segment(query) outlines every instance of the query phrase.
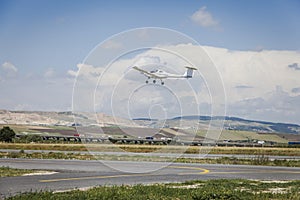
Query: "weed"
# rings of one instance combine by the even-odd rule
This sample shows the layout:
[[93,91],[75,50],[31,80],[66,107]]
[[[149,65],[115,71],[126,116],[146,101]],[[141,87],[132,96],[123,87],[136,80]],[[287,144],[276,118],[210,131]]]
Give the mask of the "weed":
[[0,167],[0,177],[16,176],[19,176],[25,174],[34,172],[36,170],[22,169],[16,169],[8,167]]
[[[149,185],[139,185],[129,186],[127,185],[107,187],[109,186],[96,187],[85,191],[76,190],[62,193],[44,192],[33,192],[22,194],[7,199],[13,200],[26,199],[30,200],[45,199],[59,199],[63,200],[74,199],[97,199],[110,200],[108,199],[123,200],[148,199],[151,200],[162,199],[166,200],[171,199],[202,200],[220,199],[233,200],[244,200],[261,199],[265,200],[270,199],[276,199],[280,200],[287,199],[300,199],[299,190],[300,181],[293,181],[281,183],[272,182],[266,183],[258,181],[254,181],[237,179],[227,180],[189,181],[184,183],[161,184]],[[278,187],[285,189],[283,193],[275,193],[268,189]],[[189,186],[196,185],[196,187],[174,187],[174,185],[180,186],[181,185]]]

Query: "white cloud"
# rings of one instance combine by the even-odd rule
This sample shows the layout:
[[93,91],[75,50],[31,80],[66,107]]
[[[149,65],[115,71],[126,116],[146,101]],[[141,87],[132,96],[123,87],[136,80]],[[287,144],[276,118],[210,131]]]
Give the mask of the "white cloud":
[[68,70],[67,73],[68,76],[80,78],[85,78],[87,80],[93,80],[97,79],[100,76],[103,69],[99,67],[96,67],[92,65],[82,63],[78,63],[77,66],[77,70]]
[[52,78],[55,74],[55,72],[53,68],[49,68],[45,71],[44,76],[46,78]]
[[[183,74],[187,70],[183,67],[191,64],[186,60],[176,54],[176,52],[172,53],[175,49],[180,50],[180,52],[193,51],[194,46],[190,45],[184,45],[180,46],[167,46],[161,47],[169,50],[163,50],[151,49],[129,58],[117,60],[106,67],[101,68],[103,72],[100,82],[94,81],[90,88],[86,88],[87,85],[84,80],[77,81],[75,87],[75,98],[73,98],[73,106],[76,111],[92,111],[96,103],[96,110],[108,114],[112,114],[112,108],[117,116],[126,117],[146,117],[152,104],[158,104],[167,108],[165,110],[168,117],[174,117],[182,114],[185,115],[198,114],[197,101],[203,105],[207,105],[211,104],[209,94],[202,78],[197,73],[197,78],[192,80],[165,80],[165,86],[160,86],[160,80],[156,86],[150,85],[145,85],[146,76],[137,71],[130,68],[134,66],[138,66],[146,70],[162,69],[168,72],[178,74]],[[89,74],[95,68],[87,66],[85,74]],[[160,98],[160,101],[156,101],[155,97]],[[201,98],[198,97],[201,91]],[[96,83],[98,86],[95,91]],[[215,82],[216,78],[215,76],[213,81]],[[198,56],[197,52],[194,53]],[[192,83],[195,87],[191,86]],[[203,53],[205,52],[201,49]]]
[[120,43],[112,40],[107,40],[109,41],[104,42],[101,46],[106,49],[120,49],[124,46]]
[[67,74],[68,76],[72,77],[76,77],[78,72],[79,71],[69,70],[68,69]]
[[[250,99],[264,96],[271,91],[273,91],[274,87],[278,85],[282,87],[284,91],[289,91],[289,95],[296,95],[291,92],[293,88],[294,88],[300,85],[299,74],[287,67],[292,62],[300,63],[300,53],[295,51],[271,51],[265,50],[260,52],[250,51],[230,51],[226,49],[211,47],[204,47],[217,67],[223,79],[227,96],[230,103],[245,99]],[[238,86],[250,86],[244,89]]]
[[299,124],[300,112],[300,95],[296,96],[292,96],[287,92],[283,90],[281,86],[277,86],[266,95],[254,98],[240,100],[233,103],[229,105],[229,110],[231,115],[235,115],[246,118],[251,119],[262,120],[266,120],[278,122],[290,122]]
[[[169,116],[176,115],[182,111],[186,114],[197,114],[197,103],[202,114],[211,111],[213,107],[224,105],[224,98],[218,95],[222,93],[223,87],[217,87],[216,80],[219,73],[224,83],[224,87],[227,97],[228,113],[237,116],[255,119],[297,122],[300,117],[300,82],[298,70],[300,60],[300,52],[294,51],[274,51],[268,50],[258,51],[232,51],[222,48],[197,46],[190,44],[182,44],[170,46],[159,46],[167,51],[160,51],[153,49],[122,59],[117,60],[109,66],[97,66],[91,63],[87,64],[79,63],[76,69],[68,70],[67,75],[77,79],[74,98],[76,102],[72,105],[79,110],[94,111],[95,107],[109,112],[112,105],[118,115],[128,115],[128,109],[132,117],[147,115],[152,104],[160,104],[165,106]],[[0,90],[7,94],[8,99],[0,99],[0,106],[6,108],[13,108],[19,105],[25,105],[24,110],[31,107],[38,110],[42,108],[51,109],[56,106],[61,106],[61,102],[68,106],[71,100],[72,84],[66,80],[59,80],[53,85],[44,85],[36,79],[31,80],[19,78],[13,81],[3,81],[0,85]],[[165,85],[144,85],[146,77],[130,68],[135,65],[148,70],[159,68],[171,73],[182,74],[186,71],[183,66],[188,65],[186,60],[180,58],[186,58],[198,68],[193,79],[185,80],[165,80]],[[6,73],[11,72],[17,73],[18,69],[12,64],[7,62],[2,64],[1,70]],[[55,73],[50,67],[44,75],[50,78]],[[95,90],[98,79],[103,75],[99,88]],[[211,60],[215,65],[216,70],[212,68]],[[207,53],[211,61],[207,60]],[[169,52],[178,52],[175,55]],[[0,75],[5,80],[5,75]],[[178,99],[180,106],[176,103]],[[212,98],[217,100],[212,102]]]
[[135,61],[134,65],[139,66],[143,66],[151,64],[161,64],[161,61],[159,56],[143,55],[141,55],[139,59],[136,59],[136,63]]
[[191,16],[191,20],[195,22],[197,24],[203,27],[215,27],[219,25],[219,22],[216,20],[214,18],[210,12],[208,12],[206,6],[203,6],[198,10]]
[[[190,44],[183,44],[179,45],[160,47],[171,51],[176,50],[181,56],[191,58],[205,58],[205,54],[199,54],[199,49],[204,49],[207,53],[216,67],[224,83],[224,88],[227,98],[228,112],[237,116],[263,119],[268,120],[285,121],[287,120],[295,122],[295,112],[300,105],[300,102],[294,100],[299,98],[299,92],[295,88],[300,86],[299,74],[294,72],[288,66],[292,63],[300,63],[300,53],[295,51],[274,51],[268,50],[258,51],[232,51],[223,48],[194,46]],[[120,109],[126,105],[129,91],[133,91],[138,85],[143,84],[146,78],[133,70],[129,71],[124,77],[125,66],[131,66],[138,64],[148,70],[153,69],[150,67],[158,67],[172,73],[183,73],[186,63],[170,54],[153,50],[150,50],[130,59],[114,64],[115,69],[107,72],[115,74],[113,79],[108,78],[107,81],[112,79],[110,89],[115,91],[114,101],[120,103]],[[198,72],[203,76],[203,82],[198,82],[201,78],[196,74],[195,78],[188,81],[196,91],[199,96],[199,104],[204,105],[221,106],[225,99],[218,95],[222,93],[223,87],[216,87],[216,79],[218,74],[209,67],[209,62],[204,59],[200,62],[190,59],[198,68]],[[195,112],[195,104],[190,106],[190,100],[193,96],[192,92],[184,80],[177,81],[170,80],[166,80],[166,85],[170,90],[175,92],[180,98],[183,108],[189,113]],[[138,113],[148,113],[141,107],[136,109]],[[110,98],[105,101],[103,106],[110,105]],[[166,100],[165,92],[159,93]],[[280,99],[280,103],[276,103],[276,99]],[[148,95],[141,95],[142,98]],[[289,106],[282,106],[287,103]],[[101,88],[101,92],[106,88]],[[107,92],[107,96],[112,95]],[[99,102],[102,98],[103,97],[99,97]],[[211,98],[215,99],[213,103]],[[289,113],[294,113],[290,115],[289,119]]]
[[13,77],[17,74],[18,70],[16,66],[10,62],[5,62],[2,64],[2,68],[7,77]]
[[64,111],[70,108],[72,101],[72,88],[73,84],[67,80],[62,78],[56,80],[54,84],[51,84],[41,76],[37,76],[33,78],[28,78],[21,76],[17,76],[19,77],[9,80],[7,80],[0,84],[0,91],[4,94],[3,98],[0,98],[0,107],[5,109],[14,110],[39,110]]

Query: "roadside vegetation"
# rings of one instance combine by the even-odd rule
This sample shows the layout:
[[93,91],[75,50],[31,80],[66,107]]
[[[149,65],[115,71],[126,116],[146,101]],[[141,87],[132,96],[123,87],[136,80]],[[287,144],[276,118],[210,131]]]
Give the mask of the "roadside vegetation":
[[25,169],[18,169],[7,167],[0,167],[0,177],[18,176],[20,176],[26,174],[35,172],[37,170]]
[[75,190],[64,192],[34,192],[21,194],[7,199],[12,200],[29,200],[52,199],[58,200],[79,199],[99,199],[108,200],[112,199],[117,200],[128,200],[143,199],[156,200],[160,199],[197,200],[225,199],[238,200],[247,200],[260,199],[265,200],[269,199],[284,200],[288,199],[299,200],[300,198],[300,181],[285,181],[281,182],[271,181],[262,181],[244,180],[236,179],[230,180],[220,179],[222,180],[190,181],[183,183],[157,184],[153,185],[138,185],[130,186],[126,185],[118,186],[105,186],[92,188],[85,191],[81,190]]
[[300,160],[270,160],[267,156],[261,155],[255,156],[254,158],[242,159],[244,158],[225,157],[215,158],[217,159],[209,158],[170,158],[158,156],[153,156],[133,155],[127,156],[129,155],[96,155],[76,153],[52,152],[41,152],[27,153],[23,149],[18,152],[0,152],[0,158],[15,158],[38,159],[65,159],[88,160],[104,160],[127,161],[138,161],[161,162],[171,162],[188,163],[211,164],[224,164],[247,165],[254,165],[277,166],[300,167]]
[[271,160],[266,156],[261,155],[253,158],[245,159],[230,157],[223,157],[215,159],[211,159],[207,158],[203,159],[181,158],[177,158],[174,162],[189,163],[209,164],[219,164],[238,165],[254,165],[273,166],[277,166],[296,167],[300,167],[300,160],[285,160],[287,159],[279,160]]
[[284,147],[279,148],[277,147],[219,147],[208,147],[194,146],[186,147],[188,146],[158,145],[143,145],[103,144],[51,144],[29,143],[31,144],[23,143],[0,143],[0,149],[37,150],[41,150],[80,151],[88,151],[111,152],[122,152],[122,151],[138,153],[176,153],[197,154],[201,153],[218,154],[225,154],[248,155],[261,155],[292,156],[300,156],[300,148],[290,147],[292,148]]
[[[15,138],[14,130],[4,126],[0,131],[0,141],[4,141],[0,145],[1,152],[0,153],[0,158],[24,158],[47,159],[59,159],[102,160],[144,161],[169,162],[199,163],[214,164],[235,164],[258,165],[279,166],[300,167],[300,160],[270,160],[267,156],[300,156],[300,148],[294,147],[230,147],[186,146],[164,145],[149,145],[145,144],[141,145],[129,144],[102,144],[90,143],[86,144],[78,143],[64,143],[64,141],[58,141],[62,143],[44,143],[39,135],[28,134]],[[83,154],[82,151],[109,152],[121,152],[146,153],[164,153],[207,154],[226,154],[225,157],[214,159],[203,158],[199,159],[191,158],[175,158],[177,159],[155,156],[148,156],[136,155],[132,156],[120,155],[99,155],[95,156],[90,154]],[[235,158],[229,155],[255,155],[255,158]],[[54,151],[52,152],[38,152],[28,153],[27,150],[41,150]],[[17,152],[5,152],[5,149],[20,150]],[[65,151],[63,152],[54,152],[56,151]],[[73,151],[78,151],[79,153]]]

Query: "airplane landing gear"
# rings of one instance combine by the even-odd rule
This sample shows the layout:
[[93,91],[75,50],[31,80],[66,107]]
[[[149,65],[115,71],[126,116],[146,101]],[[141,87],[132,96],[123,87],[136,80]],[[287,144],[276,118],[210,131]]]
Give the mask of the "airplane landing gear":
[[147,85],[149,82],[150,77],[147,77],[149,78],[145,81]]
[[[149,78],[144,82],[147,84],[150,82],[150,78]],[[154,83],[152,84],[154,84],[158,83],[157,82],[156,78],[155,80],[154,78],[152,82]],[[164,84],[163,80],[160,80],[161,85],[165,85]]]

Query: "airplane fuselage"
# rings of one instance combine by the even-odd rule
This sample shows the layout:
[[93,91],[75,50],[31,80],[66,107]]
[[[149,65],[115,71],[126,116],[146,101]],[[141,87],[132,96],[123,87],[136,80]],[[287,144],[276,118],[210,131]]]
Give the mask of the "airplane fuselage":
[[160,70],[154,70],[156,71],[151,71],[150,74],[144,74],[148,77],[155,79],[159,79],[174,78],[192,78],[187,76],[181,75],[168,73],[164,71]]
[[[147,71],[139,68],[135,66],[132,68],[134,69],[141,72],[143,74],[149,79],[153,78],[153,83],[155,83],[158,78],[160,80],[162,85],[164,84],[163,79],[177,79],[186,78],[184,79],[192,78],[193,74],[193,70],[197,70],[196,68],[190,67],[186,67],[187,69],[186,73],[182,75],[176,74],[167,73],[167,72],[160,70]],[[146,84],[147,83],[150,81],[146,80]]]

